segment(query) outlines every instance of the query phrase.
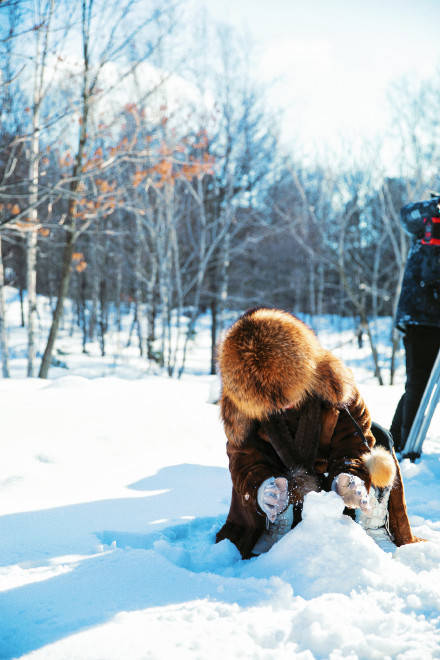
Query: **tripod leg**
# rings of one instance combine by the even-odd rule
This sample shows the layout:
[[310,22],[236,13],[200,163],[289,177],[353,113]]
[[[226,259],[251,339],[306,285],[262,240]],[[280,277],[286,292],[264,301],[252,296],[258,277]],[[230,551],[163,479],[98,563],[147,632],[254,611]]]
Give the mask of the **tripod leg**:
[[433,367],[415,418],[408,437],[402,452],[403,457],[413,460],[420,457],[422,445],[429,427],[429,425],[440,397],[440,350]]
[[440,398],[440,387],[438,381],[435,385],[435,389],[432,395],[421,426],[418,435],[415,440],[414,449],[415,453],[421,454],[421,448],[424,440],[429,429],[430,424],[434,413]]

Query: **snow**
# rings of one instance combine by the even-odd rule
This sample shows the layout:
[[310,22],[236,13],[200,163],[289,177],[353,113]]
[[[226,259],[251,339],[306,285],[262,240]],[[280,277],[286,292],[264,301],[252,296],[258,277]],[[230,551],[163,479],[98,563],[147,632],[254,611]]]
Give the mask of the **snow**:
[[[50,660],[109,660],[237,658],[262,659],[373,659],[426,660],[440,656],[440,418],[437,410],[420,462],[402,461],[410,518],[416,534],[429,540],[385,554],[351,519],[342,516],[341,499],[334,493],[310,493],[305,500],[303,521],[264,555],[244,562],[229,540],[214,545],[215,533],[223,523],[229,507],[230,485],[224,437],[215,400],[216,377],[187,375],[180,381],[142,372],[137,363],[124,364],[124,371],[101,377],[107,368],[100,358],[79,355],[80,348],[66,358],[80,367],[56,372],[52,381],[22,378],[0,381],[1,439],[0,490],[0,658],[28,658]],[[388,426],[403,386],[378,387],[359,370],[360,387],[376,420]],[[336,344],[336,335],[327,337]]]

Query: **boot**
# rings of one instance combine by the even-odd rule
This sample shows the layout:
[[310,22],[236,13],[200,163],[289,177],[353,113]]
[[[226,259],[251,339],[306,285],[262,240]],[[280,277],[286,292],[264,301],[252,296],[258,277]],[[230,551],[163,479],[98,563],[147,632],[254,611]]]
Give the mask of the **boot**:
[[365,512],[359,509],[356,512],[356,521],[363,527],[365,531],[376,543],[384,552],[394,552],[396,546],[393,542],[389,528],[388,504],[390,495],[391,487],[383,488],[379,488],[372,486],[370,490],[370,510]]

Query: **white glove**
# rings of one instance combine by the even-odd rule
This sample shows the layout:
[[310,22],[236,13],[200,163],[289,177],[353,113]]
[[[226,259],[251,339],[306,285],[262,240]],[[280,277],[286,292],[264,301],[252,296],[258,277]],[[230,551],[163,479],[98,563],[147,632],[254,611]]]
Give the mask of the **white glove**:
[[333,481],[332,488],[336,493],[342,497],[346,506],[353,509],[359,508],[363,511],[369,511],[369,495],[362,480],[358,476],[346,473],[340,473]]
[[276,478],[272,477],[265,480],[259,487],[257,495],[257,501],[261,509],[263,510],[270,522],[274,522],[278,514],[285,510],[288,505],[289,501],[288,482],[286,478],[282,477]]

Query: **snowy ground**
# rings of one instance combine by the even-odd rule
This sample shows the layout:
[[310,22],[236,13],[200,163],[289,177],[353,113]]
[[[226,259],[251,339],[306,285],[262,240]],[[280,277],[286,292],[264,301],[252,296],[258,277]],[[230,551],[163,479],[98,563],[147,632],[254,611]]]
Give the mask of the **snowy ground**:
[[[353,521],[341,516],[341,502],[335,494],[311,494],[306,500],[303,522],[262,557],[242,562],[234,546],[227,541],[214,545],[214,536],[228,512],[230,481],[217,405],[208,402],[214,381],[210,376],[187,376],[181,381],[143,374],[136,368],[103,378],[87,378],[75,374],[99,375],[107,368],[102,360],[92,369],[87,356],[71,355],[73,369],[56,372],[53,380],[22,379],[0,380],[1,442],[0,493],[0,658],[100,660],[248,658],[257,659],[395,659],[427,660],[440,657],[440,415],[437,411],[421,461],[402,464],[411,521],[416,533],[430,542],[399,548],[393,556],[382,552]],[[388,426],[402,386],[379,388],[354,364],[364,395],[376,420]],[[337,345],[337,337],[328,335],[327,345]]]

